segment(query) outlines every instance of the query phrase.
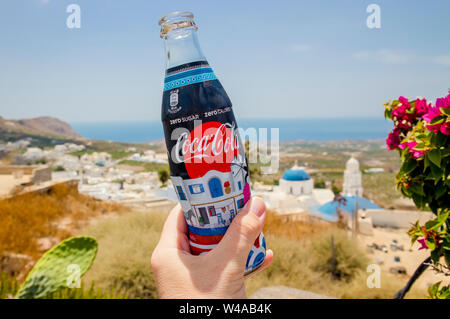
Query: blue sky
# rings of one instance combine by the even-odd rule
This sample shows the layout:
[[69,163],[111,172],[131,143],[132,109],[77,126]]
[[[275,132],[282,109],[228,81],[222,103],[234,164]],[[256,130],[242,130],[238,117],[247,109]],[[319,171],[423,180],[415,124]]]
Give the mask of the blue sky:
[[[107,121],[159,120],[164,67],[163,42],[159,37],[158,19],[167,13],[178,10],[188,10],[194,13],[202,49],[233,102],[236,117],[248,118],[382,117],[382,103],[401,95],[412,97],[423,96],[434,99],[445,94],[450,86],[450,1],[424,1],[402,0],[390,1],[320,0],[298,1],[229,1],[85,0],[1,0],[0,5],[0,116],[17,119],[48,115],[72,122]],[[66,25],[66,8],[71,2],[81,6],[81,29],[68,29]],[[381,7],[381,29],[368,29],[366,7],[373,2]]]

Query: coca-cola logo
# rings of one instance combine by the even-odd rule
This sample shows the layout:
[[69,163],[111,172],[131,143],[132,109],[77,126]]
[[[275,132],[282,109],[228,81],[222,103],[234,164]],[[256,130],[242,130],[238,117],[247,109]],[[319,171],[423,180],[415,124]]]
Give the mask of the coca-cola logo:
[[216,170],[222,172],[230,172],[233,159],[239,155],[239,140],[236,136],[237,132],[234,124],[216,122],[212,121],[197,125],[190,133],[186,132],[182,132],[178,137],[172,153],[176,158],[171,157],[174,161],[179,163],[184,162],[186,167],[187,172],[191,178],[196,178],[204,176],[209,170]]

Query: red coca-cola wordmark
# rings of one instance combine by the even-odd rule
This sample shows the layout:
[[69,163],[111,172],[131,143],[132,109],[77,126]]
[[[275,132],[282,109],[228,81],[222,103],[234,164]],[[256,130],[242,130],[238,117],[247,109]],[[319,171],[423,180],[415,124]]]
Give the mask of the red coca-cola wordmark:
[[222,172],[231,172],[231,163],[234,157],[238,155],[238,142],[234,135],[233,129],[230,129],[231,125],[213,121],[200,124],[191,131],[191,132],[185,143],[182,147],[182,151],[184,155],[184,161],[187,172],[191,178],[198,178],[204,176],[209,170],[216,170]]

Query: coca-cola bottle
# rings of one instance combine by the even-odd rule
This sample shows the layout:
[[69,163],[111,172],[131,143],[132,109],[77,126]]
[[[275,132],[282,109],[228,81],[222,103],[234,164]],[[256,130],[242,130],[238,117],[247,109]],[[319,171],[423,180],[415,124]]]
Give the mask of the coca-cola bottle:
[[[238,131],[232,108],[232,103],[201,51],[197,36],[197,27],[193,20],[193,14],[189,12],[175,12],[160,18],[161,36],[165,43],[166,65],[162,106],[162,119],[170,167],[171,180],[186,219],[188,226],[191,252],[195,255],[206,253],[215,247],[222,238],[231,222],[250,198],[250,184],[248,163]],[[266,246],[264,237],[261,232],[248,255],[245,272],[249,273],[261,265],[265,257]]]

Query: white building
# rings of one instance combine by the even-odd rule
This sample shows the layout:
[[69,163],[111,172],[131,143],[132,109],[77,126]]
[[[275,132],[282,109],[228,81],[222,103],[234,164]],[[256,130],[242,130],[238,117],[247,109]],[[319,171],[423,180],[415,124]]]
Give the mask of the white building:
[[136,153],[127,158],[129,160],[138,161],[143,162],[156,163],[166,164],[167,162],[168,161],[157,157],[157,154],[152,150],[148,150],[143,153],[145,154]]
[[87,153],[82,155],[80,159],[81,159],[82,162],[87,163],[95,163],[95,164],[100,166],[104,166],[108,165],[111,161],[112,160],[112,156],[108,153],[104,152],[95,152],[91,154]]
[[300,167],[295,164],[291,169],[287,170],[283,175],[280,181],[280,187],[282,192],[293,195],[297,196],[306,195],[311,195],[313,188],[314,184],[308,173],[306,172],[304,167]]
[[182,207],[189,225],[194,226],[201,226],[205,228],[213,228],[222,225],[229,225],[238,212],[244,205],[244,187],[246,186],[245,173],[238,165],[231,165],[231,172],[222,172],[214,170],[209,171],[203,177],[192,179],[184,179],[178,176],[172,176],[171,178],[174,188]]
[[363,193],[361,173],[359,163],[353,156],[346,162],[346,168],[344,172],[344,179],[343,190],[342,195],[347,196],[362,196]]
[[39,148],[35,147],[29,147],[31,148],[27,148],[26,152],[23,155],[24,158],[30,160],[36,160],[38,159],[45,158],[45,157],[47,153],[43,150]]

